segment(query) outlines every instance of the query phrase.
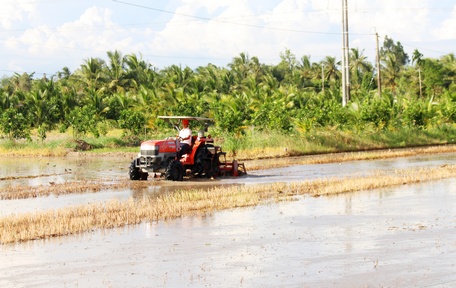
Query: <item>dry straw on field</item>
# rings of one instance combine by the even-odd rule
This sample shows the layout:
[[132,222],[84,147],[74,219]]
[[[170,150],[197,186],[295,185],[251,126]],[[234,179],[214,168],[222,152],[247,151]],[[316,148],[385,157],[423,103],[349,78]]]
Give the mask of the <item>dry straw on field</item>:
[[126,201],[115,200],[105,203],[92,204],[70,207],[58,210],[7,216],[0,219],[0,240],[1,244],[79,233],[99,229],[116,227],[148,221],[173,218],[218,210],[257,205],[271,201],[281,201],[294,199],[298,195],[306,194],[317,196],[388,187],[435,180],[456,177],[456,164],[438,167],[387,171],[377,172],[371,175],[345,178],[321,179],[290,184],[280,183],[261,185],[221,187],[204,190],[182,190],[172,193],[159,195],[155,198],[143,198],[139,200],[130,199]]
[[61,157],[65,156],[68,152],[66,148],[62,147],[56,147],[48,148],[50,147],[36,148],[31,148],[23,147],[25,148],[8,149],[0,146],[0,156],[3,157],[51,157],[49,156],[57,157]]
[[132,181],[126,180],[116,183],[105,183],[101,180],[97,181],[78,181],[59,183],[52,183],[52,185],[48,186],[43,185],[30,187],[31,186],[12,186],[0,189],[0,200],[22,199],[39,197],[52,195],[57,196],[67,194],[77,193],[98,192],[102,190],[116,190],[128,188],[135,189],[144,188],[155,184],[155,181],[150,181],[146,182],[140,181]]
[[303,165],[316,164],[333,163],[353,161],[366,160],[386,159],[402,157],[407,157],[421,155],[425,155],[447,153],[452,153],[456,152],[456,145],[443,145],[441,146],[422,147],[410,148],[391,149],[385,150],[361,151],[353,152],[333,153],[314,155],[295,157],[284,157],[271,159],[270,163],[265,165],[263,162],[257,164],[255,160],[249,161],[247,169],[252,170],[283,167],[293,165]]

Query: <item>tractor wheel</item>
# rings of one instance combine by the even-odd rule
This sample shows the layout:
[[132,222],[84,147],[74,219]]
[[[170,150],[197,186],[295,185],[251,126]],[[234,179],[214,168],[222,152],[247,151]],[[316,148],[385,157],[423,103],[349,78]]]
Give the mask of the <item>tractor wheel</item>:
[[141,175],[141,180],[147,180],[148,178],[148,173],[144,173],[144,171]]
[[215,178],[219,176],[220,174],[220,164],[214,157],[214,160],[212,162],[212,167],[210,175],[208,175],[209,179],[211,177]]
[[208,151],[204,149],[200,148],[196,154],[194,162],[194,166],[192,170],[192,172],[195,176],[200,177],[210,169],[210,163],[207,157],[208,157]]
[[135,160],[133,160],[129,168],[129,176],[131,180],[138,180],[142,179],[142,174],[143,174],[138,167],[135,166]]
[[177,181],[181,181],[183,180],[183,176],[184,170],[183,166],[181,162],[177,160],[174,160],[170,162],[165,173],[165,178],[166,180]]
[[219,154],[215,154],[217,155],[213,155],[212,161],[210,163],[210,172],[209,170],[206,174],[206,177],[209,178],[214,177],[214,178],[219,176],[220,172],[220,165]]

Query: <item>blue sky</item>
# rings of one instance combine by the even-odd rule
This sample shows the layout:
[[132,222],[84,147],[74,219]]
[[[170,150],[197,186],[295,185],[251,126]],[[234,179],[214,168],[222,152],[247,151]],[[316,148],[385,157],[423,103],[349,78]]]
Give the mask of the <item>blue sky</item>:
[[[311,55],[311,61],[318,62],[326,56],[341,58],[341,0],[175,0],[167,1],[147,0],[0,0],[0,76],[26,72],[41,77],[43,73],[51,76],[66,66],[73,72],[89,57],[98,57],[107,60],[106,51],[119,50],[123,55],[135,53],[159,69],[175,64],[194,68],[211,63],[223,68],[242,52],[259,58],[261,63],[276,64],[280,61],[280,54],[288,49],[299,59],[304,55]],[[348,0],[349,16],[350,48],[358,48],[373,63],[375,59],[375,33],[379,32],[381,45],[385,36],[401,42],[409,56],[416,48],[426,57],[436,58],[456,51],[456,0]]]

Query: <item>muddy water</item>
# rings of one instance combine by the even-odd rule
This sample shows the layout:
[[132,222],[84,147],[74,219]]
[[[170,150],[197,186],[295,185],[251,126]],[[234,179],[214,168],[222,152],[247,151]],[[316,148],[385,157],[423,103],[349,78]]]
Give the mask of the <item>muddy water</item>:
[[[202,180],[195,179],[178,183],[171,183],[167,181],[159,181],[146,189],[138,190],[104,191],[96,193],[76,194],[57,197],[53,196],[16,200],[0,201],[0,217],[15,213],[31,212],[64,207],[70,205],[76,205],[118,199],[138,198],[171,190],[223,185],[247,185],[265,183],[301,181],[307,179],[334,177],[346,177],[352,175],[361,175],[380,170],[390,170],[415,167],[423,167],[438,166],[448,164],[456,164],[456,154],[438,154],[440,155],[407,157],[373,161],[358,161],[338,163],[303,165],[294,165],[288,167],[254,171],[248,171],[248,175],[237,178],[225,178],[210,180],[206,179]],[[102,157],[98,158],[74,157],[62,158],[14,159],[10,158],[0,159],[0,188],[0,194],[3,187],[12,186],[25,186],[48,185],[55,183],[64,183],[69,181],[88,180],[111,183],[128,180],[128,169],[131,160],[127,157],[113,158]],[[263,164],[276,163],[280,161],[288,161],[288,159],[268,159],[266,160],[258,160],[246,163],[246,168]],[[7,180],[15,176],[16,179]]]
[[[51,182],[58,183],[64,183],[65,181],[80,180],[102,180],[107,181],[120,179],[126,177],[127,170],[131,160],[125,157],[115,158],[101,157],[95,158],[79,157],[45,157],[43,158],[0,158],[0,177],[3,181],[0,181],[0,187],[10,186],[25,185],[31,186],[36,185],[46,185]],[[11,178],[16,176],[16,179],[9,180],[4,178]]]
[[[0,194],[2,188],[8,187],[25,186],[34,186],[41,185],[48,186],[54,183],[64,183],[74,181],[87,180],[91,180],[99,182],[115,182],[128,178],[128,167],[131,160],[123,158],[99,158],[89,159],[85,157],[79,158],[75,157],[61,158],[54,158],[21,158],[17,159],[9,158],[0,159]],[[0,201],[0,217],[14,213],[32,212],[42,210],[59,208],[69,205],[74,205],[92,203],[96,201],[104,201],[115,198],[120,199],[124,199],[129,197],[134,193],[131,191],[103,191],[99,193],[75,194],[57,197],[53,196],[16,200]]]
[[[96,231],[76,236],[0,246],[0,287],[205,287],[405,287],[456,287],[456,178],[430,183],[316,198],[302,197],[297,201],[218,212],[202,217],[188,217],[171,221],[152,222],[116,230]],[[246,178],[212,180],[218,184],[249,184],[362,174],[373,170],[456,164],[455,154],[415,157],[376,161],[365,161],[317,165],[302,165],[278,169],[251,172]],[[28,175],[49,174],[71,168],[72,173],[40,179],[23,179],[21,185],[37,185],[46,181],[65,181],[69,179],[105,179],[111,181],[127,176],[128,159],[123,163],[114,160],[99,159],[88,162],[60,165],[57,160],[39,164],[41,168],[20,164],[19,168],[8,168],[9,173]],[[32,199],[25,210],[46,209],[53,205],[71,205],[86,198],[95,197],[96,193],[49,198],[49,204],[44,205],[45,199]],[[106,195],[89,201],[101,201],[110,197],[131,197],[136,191],[106,191]],[[0,210],[18,211],[7,206],[20,207],[20,202],[0,201]],[[73,171],[84,165],[80,174]]]

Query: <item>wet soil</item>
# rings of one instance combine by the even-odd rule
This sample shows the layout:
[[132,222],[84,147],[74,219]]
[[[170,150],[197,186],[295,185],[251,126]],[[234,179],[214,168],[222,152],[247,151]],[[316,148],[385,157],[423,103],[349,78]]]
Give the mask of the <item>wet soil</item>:
[[[295,201],[217,212],[211,214],[166,221],[153,222],[111,230],[99,230],[74,236],[0,246],[0,287],[259,287],[456,287],[456,178],[429,183],[345,194],[328,197],[299,197]],[[215,185],[253,185],[259,183],[287,182],[327,177],[359,175],[382,169],[393,171],[400,168],[456,164],[456,154],[407,157],[384,160],[293,166],[268,170],[253,171],[243,177],[178,183],[179,188]],[[115,182],[127,177],[128,158],[77,159],[73,161],[58,159],[46,159],[25,163],[3,163],[0,176],[57,175],[0,181],[1,185],[52,185],[48,183],[90,179]],[[161,182],[140,191],[123,190],[18,200],[0,201],[0,216],[117,198],[142,197],[168,189],[175,189],[175,185]]]

